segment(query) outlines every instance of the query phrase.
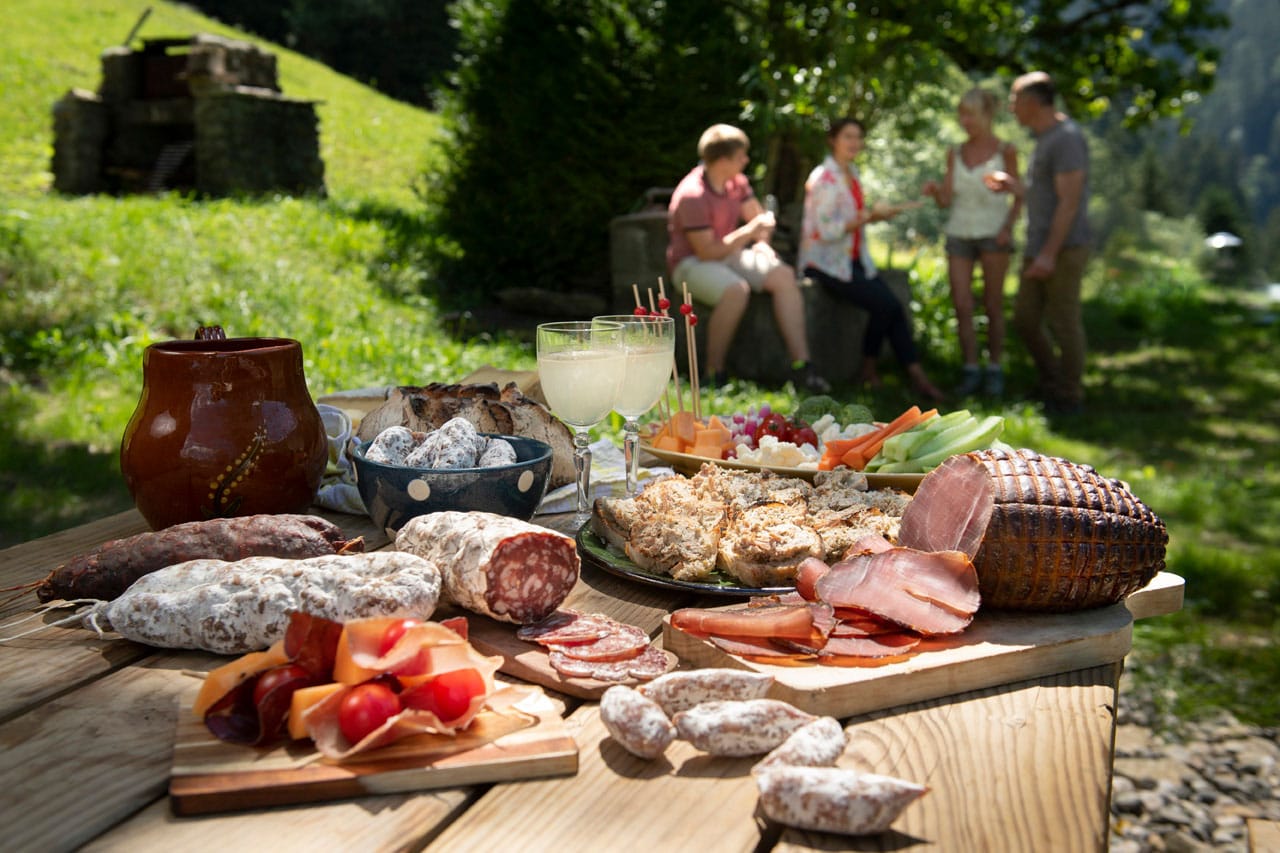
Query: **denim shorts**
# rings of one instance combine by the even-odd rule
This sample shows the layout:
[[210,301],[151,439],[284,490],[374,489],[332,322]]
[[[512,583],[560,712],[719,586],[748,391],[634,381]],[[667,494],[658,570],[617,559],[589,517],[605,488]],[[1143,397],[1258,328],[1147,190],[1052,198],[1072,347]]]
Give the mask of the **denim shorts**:
[[1013,251],[1013,244],[1000,245],[995,236],[980,238],[966,238],[947,236],[945,244],[945,251],[947,255],[972,259],[976,259],[985,253],[1003,252],[1008,253]]

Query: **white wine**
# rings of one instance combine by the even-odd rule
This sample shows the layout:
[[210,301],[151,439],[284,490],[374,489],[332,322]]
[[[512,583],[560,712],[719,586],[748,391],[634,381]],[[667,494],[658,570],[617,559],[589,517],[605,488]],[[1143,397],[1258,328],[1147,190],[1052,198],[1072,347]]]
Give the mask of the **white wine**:
[[614,408],[626,371],[626,355],[622,349],[571,350],[538,354],[538,369],[541,388],[553,413],[568,425],[586,428],[600,422]]
[[668,339],[666,344],[627,346],[625,378],[614,409],[626,419],[639,418],[655,405],[663,393],[672,374],[673,358],[673,341]]

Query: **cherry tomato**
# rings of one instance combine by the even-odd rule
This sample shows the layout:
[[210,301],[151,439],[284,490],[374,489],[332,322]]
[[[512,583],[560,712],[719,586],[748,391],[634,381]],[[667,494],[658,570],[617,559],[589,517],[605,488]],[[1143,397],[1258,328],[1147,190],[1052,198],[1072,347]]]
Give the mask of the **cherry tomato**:
[[790,428],[787,421],[783,415],[776,413],[771,413],[762,418],[754,434],[757,444],[761,438],[767,435],[775,437],[778,441],[787,441]]
[[403,619],[392,623],[384,633],[379,646],[379,656],[384,656],[389,653],[410,627],[415,627],[422,624],[418,619]]
[[472,699],[485,693],[485,684],[480,672],[474,669],[461,669],[443,673],[430,681],[405,692],[403,698],[406,706],[420,710],[431,711],[443,722],[448,723],[461,717],[468,709]]
[[[423,623],[419,620],[409,618],[397,621],[391,624],[384,633],[379,646],[379,657],[384,656],[391,652],[397,643],[410,628],[418,626]],[[424,648],[414,656],[390,669],[391,673],[400,676],[413,676],[425,673],[429,666],[429,654]]]
[[308,686],[312,681],[311,674],[302,666],[295,664],[286,664],[275,667],[264,672],[259,676],[254,688],[253,697],[254,707],[261,706],[264,698],[274,690],[283,685],[295,682],[288,692],[290,696],[294,690],[304,686]]
[[340,728],[345,738],[352,744],[358,743],[402,710],[400,698],[385,684],[371,682],[356,686],[343,697],[339,709],[338,719]]
[[816,449],[818,445],[818,438],[815,431],[810,426],[800,426],[792,430],[790,440],[798,446],[805,444],[810,444]]

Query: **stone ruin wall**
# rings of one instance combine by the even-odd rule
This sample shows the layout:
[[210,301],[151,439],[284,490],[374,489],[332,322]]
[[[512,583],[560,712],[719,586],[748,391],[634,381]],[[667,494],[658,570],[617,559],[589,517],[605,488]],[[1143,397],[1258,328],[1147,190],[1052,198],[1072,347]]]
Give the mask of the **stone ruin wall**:
[[67,194],[151,192],[185,188],[209,195],[282,191],[295,194],[324,193],[324,174],[314,102],[287,98],[280,93],[274,55],[248,43],[203,34],[187,39],[150,40],[141,51],[115,47],[102,53],[102,80],[98,93],[73,88],[54,106],[54,189]]

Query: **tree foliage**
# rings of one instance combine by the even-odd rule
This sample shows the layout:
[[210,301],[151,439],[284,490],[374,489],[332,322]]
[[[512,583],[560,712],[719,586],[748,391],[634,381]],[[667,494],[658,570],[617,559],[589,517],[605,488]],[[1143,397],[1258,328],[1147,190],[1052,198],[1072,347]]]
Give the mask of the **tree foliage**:
[[673,184],[693,162],[690,153],[699,130],[716,121],[734,121],[752,134],[762,187],[794,201],[809,163],[821,155],[824,120],[847,113],[891,127],[902,145],[938,137],[937,109],[951,104],[966,78],[1008,77],[1038,67],[1055,76],[1069,110],[1083,118],[1109,112],[1131,127],[1180,111],[1211,84],[1219,49],[1206,36],[1227,23],[1214,0],[1156,3],[1133,0],[879,0],[875,2],[736,0],[728,5],[710,0],[461,0],[452,8],[460,27],[462,65],[447,110],[455,132],[447,146],[454,167],[434,189],[431,205],[456,251],[439,259],[447,286],[489,292],[515,283],[578,289],[608,280],[606,226],[645,185]]

